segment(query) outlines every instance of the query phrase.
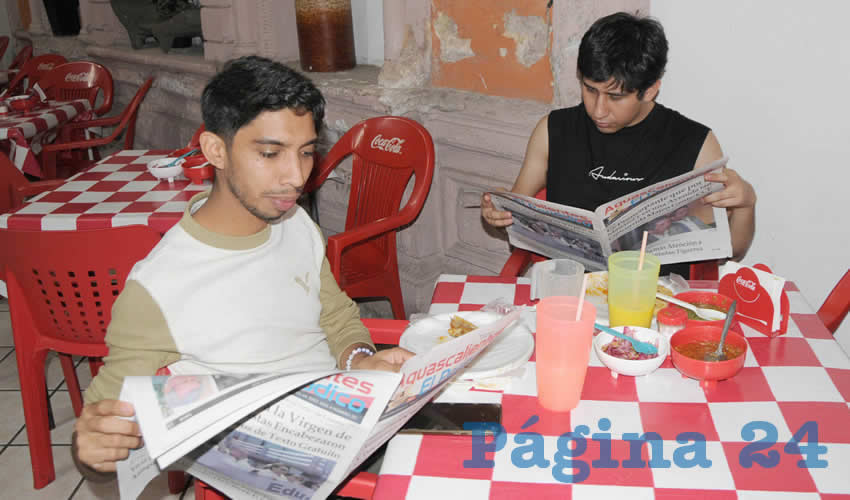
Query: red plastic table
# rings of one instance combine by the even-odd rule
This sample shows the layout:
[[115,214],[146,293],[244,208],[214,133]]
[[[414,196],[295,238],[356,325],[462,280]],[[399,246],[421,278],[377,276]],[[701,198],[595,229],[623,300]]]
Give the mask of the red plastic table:
[[18,168],[24,172],[38,177],[42,176],[41,168],[35,156],[41,151],[42,140],[49,132],[79,116],[84,116],[90,109],[90,103],[84,99],[66,102],[50,101],[46,106],[26,112],[12,112],[5,114],[0,114],[0,141],[9,140],[9,158]]
[[[537,405],[534,356],[527,362],[525,373],[502,392],[470,391],[464,400],[501,402],[506,439],[501,450],[483,453],[479,444],[475,466],[485,459],[494,461],[490,467],[464,466],[464,461],[473,459],[473,442],[470,436],[422,435],[399,434],[390,440],[377,485],[375,499],[427,498],[475,500],[527,498],[540,499],[702,498],[713,499],[846,498],[850,493],[850,361],[793,284],[787,285],[792,317],[786,335],[771,339],[741,324],[750,348],[744,368],[733,378],[704,390],[697,381],[682,377],[668,359],[656,372],[644,377],[613,376],[592,353],[580,404],[566,415],[547,412]],[[462,310],[475,310],[499,297],[520,305],[528,302],[530,288],[528,279],[442,275],[436,284],[429,312],[434,314]],[[711,465],[688,467],[687,445],[677,442],[677,436],[688,431],[704,436],[704,457]],[[799,468],[800,455],[788,452],[801,449],[808,451],[814,425],[805,422],[816,422],[818,445],[826,448],[817,458],[827,462],[824,468]],[[587,469],[586,477],[567,466],[566,432],[586,430],[583,453],[574,452],[576,464]],[[660,436],[660,456],[644,443],[641,452],[632,458],[631,442],[623,434],[655,432]],[[765,466],[748,462],[747,456],[776,454],[775,465],[769,456]],[[800,429],[810,431],[797,446],[785,446]],[[716,288],[716,282],[691,282],[692,288]],[[607,433],[611,437],[592,438],[593,433]],[[607,464],[597,461],[605,454],[611,457]],[[758,450],[762,440],[776,441]],[[746,429],[754,430],[754,434],[742,436]],[[524,436],[519,433],[534,433],[537,437]],[[765,436],[772,429],[776,436]]]
[[180,220],[191,197],[201,191],[210,189],[211,184],[208,180],[202,185],[191,184],[189,180],[176,180],[172,183],[157,179],[147,172],[146,164],[152,160],[167,157],[173,150],[123,150],[103,159],[91,168],[73,176],[54,190],[40,194],[18,209],[8,214],[0,215],[0,227],[45,230],[98,229],[136,224],[147,225],[163,233]]

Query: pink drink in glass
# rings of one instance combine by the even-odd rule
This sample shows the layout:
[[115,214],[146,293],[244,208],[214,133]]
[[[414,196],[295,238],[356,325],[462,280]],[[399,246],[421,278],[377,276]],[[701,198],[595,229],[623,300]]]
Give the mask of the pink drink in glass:
[[579,321],[575,321],[579,298],[575,297],[554,296],[541,299],[537,306],[536,357],[536,373],[539,405],[548,410],[559,412],[571,411],[578,404],[587,370],[592,343],[596,311],[593,305],[585,301]]

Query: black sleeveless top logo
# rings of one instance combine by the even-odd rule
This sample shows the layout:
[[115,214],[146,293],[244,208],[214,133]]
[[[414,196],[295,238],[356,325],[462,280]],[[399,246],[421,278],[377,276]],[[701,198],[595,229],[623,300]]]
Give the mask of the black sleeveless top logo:
[[[547,200],[592,211],[602,204],[652,184],[686,173],[692,169],[709,131],[707,127],[687,118],[675,111],[656,103],[646,118],[636,125],[624,128],[614,134],[602,134],[585,111],[583,104],[553,111],[549,114],[548,123],[549,153],[546,188]],[[688,278],[687,265],[662,266],[662,275],[673,271]]]

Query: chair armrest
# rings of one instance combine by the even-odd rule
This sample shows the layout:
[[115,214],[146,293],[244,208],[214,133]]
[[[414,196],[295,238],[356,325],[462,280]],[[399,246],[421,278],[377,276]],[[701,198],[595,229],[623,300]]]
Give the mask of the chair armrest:
[[61,130],[66,130],[70,131],[79,129],[83,129],[93,127],[114,126],[121,122],[122,115],[115,115],[117,116],[71,122],[65,124],[58,129]]
[[517,277],[522,275],[532,261],[532,254],[528,250],[518,248],[514,248],[510,256],[501,270],[499,276],[504,277]]
[[408,320],[365,318],[361,320],[369,331],[373,342],[377,344],[383,344],[398,345],[401,336],[403,332],[409,324]]
[[404,218],[401,213],[394,216],[383,218],[363,226],[336,234],[328,238],[327,245],[326,255],[331,266],[331,270],[335,277],[339,280],[341,254],[345,251],[345,249],[356,244],[363,242],[398,228],[404,225]]
[[19,186],[16,189],[17,193],[24,198],[34,196],[43,192],[52,190],[65,183],[66,179],[52,179],[43,181],[29,182],[28,184]]

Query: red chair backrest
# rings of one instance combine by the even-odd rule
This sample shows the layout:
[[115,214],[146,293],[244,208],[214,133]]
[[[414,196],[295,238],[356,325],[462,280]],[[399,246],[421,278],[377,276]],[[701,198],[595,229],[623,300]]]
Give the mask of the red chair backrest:
[[24,45],[15,57],[10,64],[9,69],[19,69],[32,57],[33,49],[32,45]]
[[[386,217],[398,215],[398,227],[412,222],[421,210],[431,186],[435,162],[433,141],[427,130],[414,120],[394,115],[367,119],[355,125],[341,137],[324,159],[316,177],[311,179],[305,188],[307,192],[325,180],[330,171],[349,155],[353,157],[351,184],[345,230],[349,230]],[[411,176],[415,176],[414,185],[406,205],[400,209],[402,198]]]
[[[30,59],[24,63],[20,70],[12,80],[7,87],[9,95],[27,91],[32,88],[34,84],[40,80],[40,78],[55,67],[67,62],[66,58],[58,54],[44,54]],[[22,82],[26,79],[26,87]]]
[[132,149],[134,144],[135,126],[140,105],[146,94],[153,84],[154,78],[148,78],[139,88],[131,101],[122,113],[121,120],[115,129],[116,133],[126,127],[124,149]]
[[8,212],[19,207],[22,201],[16,193],[17,188],[28,183],[26,177],[14,165],[4,153],[0,152],[0,214]]
[[9,37],[7,36],[0,36],[0,59],[4,56],[9,44]]
[[129,272],[135,263],[145,257],[160,239],[159,233],[147,226],[127,226],[102,230],[52,231],[28,231],[0,229],[0,247],[8,286],[13,322],[34,325],[34,334],[51,339],[58,350],[62,343],[73,344],[102,344],[111,318],[111,309],[116,297],[123,288]]
[[828,330],[834,334],[850,310],[850,270],[848,270],[833,289],[817,312],[817,314]]
[[[109,71],[101,65],[90,61],[76,61],[58,65],[45,74],[37,83],[51,100],[68,101],[79,99],[84,99],[88,100],[93,110],[99,117],[110,111],[113,103],[113,79]],[[94,109],[99,91],[103,93],[103,101],[100,107]]]
[[199,140],[200,136],[205,130],[205,125],[201,124],[192,137],[186,147],[191,147],[195,148],[200,146]]

